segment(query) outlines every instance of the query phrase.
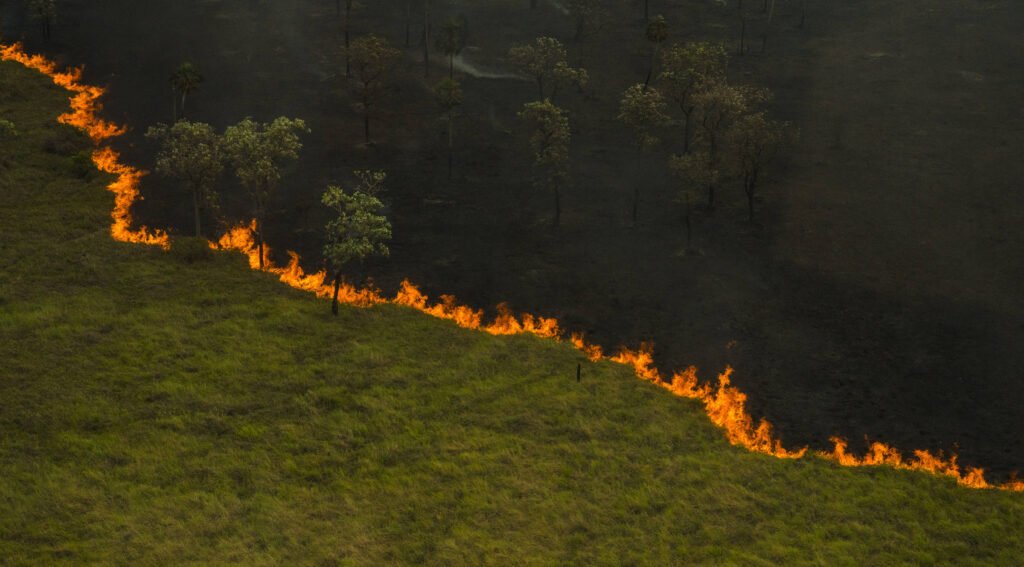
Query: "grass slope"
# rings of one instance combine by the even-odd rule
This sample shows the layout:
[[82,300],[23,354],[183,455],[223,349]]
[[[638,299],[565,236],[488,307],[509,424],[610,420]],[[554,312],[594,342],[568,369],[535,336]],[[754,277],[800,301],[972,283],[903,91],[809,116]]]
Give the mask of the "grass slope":
[[347,308],[332,318],[327,305],[248,270],[241,257],[224,253],[192,262],[185,254],[113,242],[107,232],[112,199],[98,174],[86,174],[69,155],[86,148],[86,141],[53,120],[66,106],[63,93],[16,64],[0,63],[0,115],[16,123],[21,136],[1,142],[4,163],[0,169],[0,537],[0,564],[92,564],[499,565],[539,564],[766,565],[1018,564],[1024,555],[1024,496],[958,488],[950,480],[888,469],[844,469],[815,458],[786,462],[731,447],[705,417],[697,403],[672,397],[612,363],[585,364],[581,385],[573,375],[579,355],[570,347],[529,337],[495,338],[397,307]]

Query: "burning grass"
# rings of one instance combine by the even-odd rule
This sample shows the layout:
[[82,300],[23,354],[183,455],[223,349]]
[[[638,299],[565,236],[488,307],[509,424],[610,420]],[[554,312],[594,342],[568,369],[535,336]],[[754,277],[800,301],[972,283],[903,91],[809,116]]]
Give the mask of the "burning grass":
[[[1,64],[0,71],[30,85],[20,100],[6,101],[23,137],[5,144],[13,165],[0,174],[5,205],[0,213],[0,306],[0,501],[0,555],[15,564],[134,562],[507,564],[513,563],[668,564],[956,563],[1013,564],[1024,554],[1024,502],[1017,494],[959,489],[952,480],[887,468],[844,468],[816,457],[784,461],[731,446],[715,424],[746,420],[742,395],[723,380],[713,389],[689,370],[662,381],[644,349],[614,356],[633,368],[610,363],[579,337],[562,343],[538,339],[551,327],[536,319],[515,321],[542,331],[508,338],[459,328],[492,325],[448,299],[434,305],[410,286],[390,304],[331,316],[323,303],[276,283],[282,276],[305,281],[296,261],[266,277],[255,276],[232,254],[197,264],[179,262],[156,247],[128,246],[110,239],[103,225],[112,200],[97,181],[88,186],[74,176],[72,159],[42,152],[49,121],[61,111],[63,98],[17,65]],[[763,424],[749,422],[731,442],[784,452]],[[403,307],[414,307],[460,324],[446,326]],[[575,382],[576,362],[583,362],[583,382]],[[696,402],[663,396],[663,388]],[[656,386],[630,379],[631,370]]]

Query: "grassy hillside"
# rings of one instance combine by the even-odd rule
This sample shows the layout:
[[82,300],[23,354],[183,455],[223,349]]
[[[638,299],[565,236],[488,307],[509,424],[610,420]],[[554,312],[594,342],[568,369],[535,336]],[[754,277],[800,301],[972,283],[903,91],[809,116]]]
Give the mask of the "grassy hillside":
[[106,179],[71,157],[89,146],[86,140],[54,121],[67,102],[62,92],[16,64],[0,63],[0,116],[15,122],[20,136],[0,142],[0,478],[0,564],[114,564],[377,565],[422,563],[446,565],[584,564],[890,565],[894,564],[1017,565],[1024,554],[1024,494],[959,489],[950,479],[887,469],[844,469],[814,457],[788,462],[731,447],[698,406],[634,378],[623,365],[584,363],[582,384],[574,380],[578,351],[529,336],[501,338],[475,333],[401,307],[345,308],[334,318],[325,304],[252,272],[236,254],[193,255],[113,242],[107,235],[112,196],[102,188]]

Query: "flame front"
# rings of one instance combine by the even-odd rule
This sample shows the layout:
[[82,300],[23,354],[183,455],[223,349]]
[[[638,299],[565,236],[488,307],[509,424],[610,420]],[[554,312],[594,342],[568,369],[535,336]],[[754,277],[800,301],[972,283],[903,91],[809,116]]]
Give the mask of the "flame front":
[[[756,423],[745,407],[747,396],[731,383],[732,368],[727,368],[718,378],[717,387],[700,383],[694,366],[676,373],[666,382],[654,364],[652,344],[644,343],[638,350],[622,349],[614,356],[607,357],[599,346],[587,343],[581,334],[575,333],[569,336],[569,342],[592,361],[609,360],[630,366],[638,378],[659,386],[677,396],[701,401],[711,422],[724,430],[729,441],[752,451],[782,458],[802,458],[808,448],[786,449],[775,435],[771,424],[763,418]],[[440,302],[431,304],[428,297],[406,279],[394,298],[386,298],[376,289],[355,287],[343,281],[339,287],[338,298],[340,302],[362,307],[390,303],[415,309],[434,317],[451,321],[461,327],[499,335],[530,333],[543,338],[561,341],[563,333],[557,320],[528,314],[514,315],[506,304],[499,305],[497,318],[485,323],[483,312],[458,303],[454,296],[442,294]],[[858,457],[847,452],[848,442],[834,436],[832,451],[816,453],[844,467],[885,466],[952,477],[963,487],[1024,491],[1024,482],[1014,478],[1000,486],[987,483],[981,468],[960,469],[955,454],[948,458],[918,450],[908,460],[897,450],[879,442],[872,443],[864,456]],[[102,108],[99,102],[106,89],[81,84],[81,70],[58,71],[56,64],[41,56],[25,54],[20,44],[0,45],[0,59],[17,62],[42,73],[70,92],[71,112],[61,115],[57,120],[83,130],[97,144],[125,133],[124,128],[103,120],[98,115]],[[91,156],[98,169],[117,177],[107,188],[115,194],[111,231],[112,237],[119,241],[171,247],[167,232],[142,227],[132,231],[131,206],[140,198],[139,187],[145,172],[122,163],[119,154],[109,147],[98,147]],[[333,288],[324,271],[308,274],[301,268],[299,255],[289,250],[289,263],[282,267],[273,265],[269,248],[264,246],[263,269],[290,286],[326,299],[333,295]],[[251,269],[259,270],[260,259],[254,236],[255,221],[230,229],[210,248],[237,251],[247,256]]]
[[[81,68],[60,72],[55,63],[40,55],[28,55],[19,43],[10,45],[0,45],[0,60],[17,62],[27,67],[38,71],[47,76],[57,85],[72,93],[70,100],[71,112],[60,115],[57,121],[77,128],[87,134],[97,146],[104,141],[124,134],[127,129],[101,119],[98,115],[102,108],[99,99],[106,93],[104,88],[82,84],[81,79]],[[96,167],[101,171],[115,175],[116,179],[107,187],[115,196],[115,204],[112,213],[111,235],[116,241],[154,245],[168,249],[171,243],[165,231],[151,230],[143,226],[136,230],[131,229],[132,222],[131,207],[136,200],[140,199],[139,186],[144,172],[120,162],[120,155],[108,147],[98,147],[91,156]]]

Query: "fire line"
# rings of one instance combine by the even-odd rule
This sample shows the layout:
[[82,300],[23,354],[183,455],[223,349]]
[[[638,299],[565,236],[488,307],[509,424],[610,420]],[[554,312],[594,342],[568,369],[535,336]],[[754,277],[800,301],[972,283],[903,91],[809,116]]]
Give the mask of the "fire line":
[[[610,357],[597,345],[589,344],[580,333],[565,334],[556,319],[537,316],[527,313],[516,315],[504,304],[498,305],[498,315],[491,321],[485,321],[483,311],[459,304],[454,296],[444,295],[434,304],[413,284],[406,279],[393,299],[372,288],[358,288],[344,282],[339,291],[338,301],[360,307],[389,303],[415,309],[437,318],[449,320],[461,327],[497,335],[532,334],[542,338],[560,341],[566,339],[592,361],[608,360],[631,367],[638,378],[652,383],[677,396],[701,401],[709,420],[724,431],[728,440],[751,451],[781,458],[796,459],[806,456],[809,448],[787,449],[775,435],[771,424],[765,418],[756,422],[745,409],[747,395],[731,384],[732,368],[727,367],[718,377],[716,386],[698,381],[696,367],[690,367],[666,379],[654,365],[652,344],[645,343],[635,350],[623,348]],[[132,230],[131,206],[140,198],[140,183],[146,172],[121,162],[119,153],[102,143],[126,133],[125,128],[98,117],[103,108],[99,100],[106,92],[105,88],[83,84],[81,68],[59,71],[57,64],[43,56],[27,54],[19,43],[8,45],[0,44],[0,60],[17,62],[48,76],[55,84],[69,91],[70,111],[58,117],[59,122],[73,126],[87,134],[96,146],[91,158],[98,169],[116,177],[107,187],[115,196],[110,235],[117,241],[153,245],[169,250],[171,241],[166,231],[142,227]],[[833,436],[833,451],[813,453],[842,466],[885,466],[951,477],[961,486],[982,489],[995,489],[1024,492],[1024,481],[1015,480],[1002,484],[988,483],[981,468],[959,466],[955,453],[949,457],[917,449],[907,458],[899,450],[879,442],[872,443],[864,456],[847,453],[847,440]],[[288,251],[290,260],[286,266],[277,266],[269,261],[270,249],[264,246],[264,271],[277,275],[284,284],[329,299],[333,290],[324,272],[306,273],[301,266],[298,254]],[[231,229],[210,246],[215,249],[239,251],[246,256],[252,269],[259,270],[259,252],[253,235],[254,221]]]

